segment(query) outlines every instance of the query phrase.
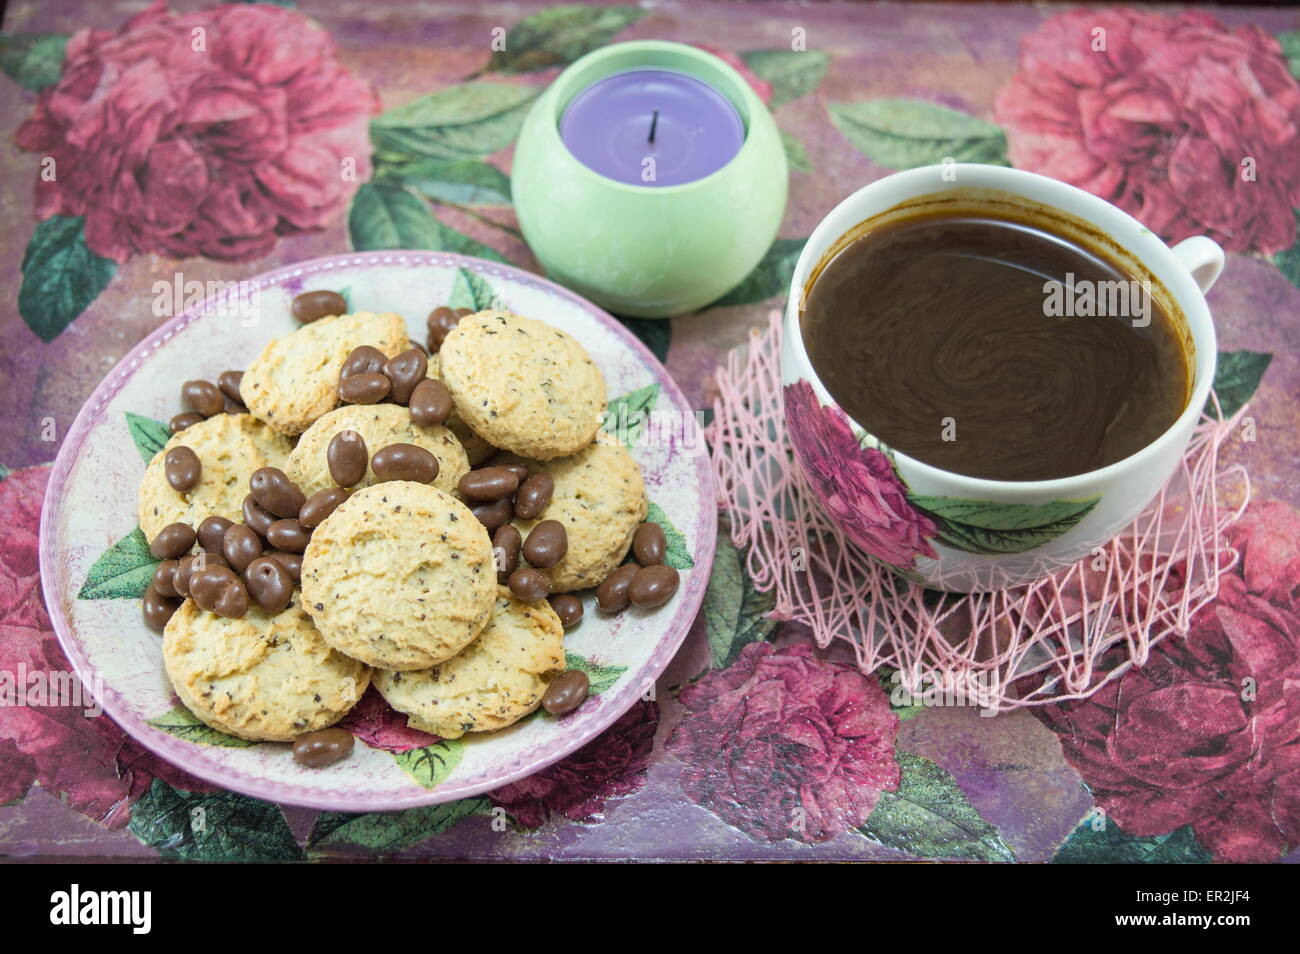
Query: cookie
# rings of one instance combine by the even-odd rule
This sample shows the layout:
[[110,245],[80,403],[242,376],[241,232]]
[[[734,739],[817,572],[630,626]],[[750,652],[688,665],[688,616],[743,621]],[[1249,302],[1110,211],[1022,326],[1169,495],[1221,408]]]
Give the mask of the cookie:
[[470,643],[488,621],[496,595],[496,576],[491,543],[486,531],[462,502],[433,486],[405,481],[389,481],[356,491],[317,527],[303,556],[301,582],[304,602],[329,645],[375,667],[396,670],[424,669],[442,662]]
[[[573,456],[545,461],[528,460],[508,453],[499,456],[500,463],[521,463],[531,471],[548,473],[554,481],[553,497],[539,519],[559,520],[567,530],[568,553],[552,568],[540,571],[548,577],[552,592],[562,592],[597,586],[624,560],[636,530],[647,514],[647,501],[640,469],[623,445],[606,434]],[[518,520],[512,521],[525,538],[538,521]]]
[[337,389],[341,368],[350,352],[361,345],[371,345],[391,358],[405,349],[408,340],[403,319],[394,313],[360,313],[325,318],[303,326],[289,335],[271,341],[245,371],[240,388],[241,396],[249,411],[281,433],[292,435],[301,433],[316,420],[339,404]]
[[539,460],[571,455],[592,442],[607,407],[604,379],[584,348],[571,336],[542,322],[499,310],[485,310],[463,318],[445,339],[440,352],[440,373],[454,400],[457,411],[472,430],[494,446]]
[[285,611],[271,616],[254,607],[243,618],[229,619],[201,610],[188,598],[169,620],[164,630],[163,651],[166,672],[183,704],[203,723],[228,734],[255,741],[284,741],[336,723],[361,697],[370,682],[370,669],[328,647],[299,599]]
[[[361,435],[371,456],[384,446],[395,443],[409,443],[425,448],[437,458],[439,469],[432,486],[448,492],[453,491],[461,477],[469,471],[469,462],[459,441],[447,426],[425,427],[413,423],[407,408],[396,404],[344,405],[322,416],[301,435],[284,468],[285,472],[307,496],[324,489],[337,486],[328,468],[327,449],[334,436],[344,430],[353,430]],[[367,487],[377,482],[373,470],[368,466],[360,487]]]
[[[445,426],[453,432],[464,448],[471,467],[477,466],[493,454],[496,449],[487,441],[472,430],[454,408]],[[441,379],[440,364],[440,353],[429,356],[426,377],[434,379]]]
[[490,731],[508,726],[536,709],[553,677],[566,667],[560,618],[545,600],[527,604],[513,597],[508,589],[500,586],[490,621],[476,640],[457,655],[438,666],[414,672],[376,671],[375,684],[390,706],[407,715],[410,726],[446,738],[456,738],[467,732]]
[[[242,521],[241,503],[249,491],[249,479],[254,471],[263,466],[283,467],[291,448],[286,439],[250,415],[242,414],[219,414],[190,426],[171,437],[148,465],[138,493],[138,521],[147,539],[152,540],[162,528],[173,522],[181,522],[196,528],[208,516],[216,515],[238,522]],[[194,450],[202,466],[200,484],[184,494],[175,490],[167,483],[164,460],[167,451],[182,445]]]

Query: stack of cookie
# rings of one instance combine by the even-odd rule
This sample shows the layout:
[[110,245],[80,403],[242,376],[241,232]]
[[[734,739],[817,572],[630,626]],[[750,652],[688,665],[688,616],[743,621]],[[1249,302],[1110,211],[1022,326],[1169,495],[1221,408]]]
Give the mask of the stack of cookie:
[[[316,765],[347,753],[352,744],[320,733],[350,710],[371,682],[412,726],[446,738],[503,728],[541,706],[558,715],[578,708],[588,689],[582,672],[564,672],[563,631],[581,620],[583,603],[573,591],[596,587],[603,612],[664,604],[677,590],[676,571],[663,565],[663,531],[645,520],[647,505],[640,470],[623,445],[600,432],[607,401],[603,377],[579,342],[552,326],[499,309],[470,313],[438,307],[429,317],[428,351],[409,341],[398,314],[345,313],[345,302],[332,292],[309,292],[293,302],[302,328],[270,343],[244,373],[226,372],[218,384],[187,381],[171,439],[147,466],[139,497],[139,522],[160,564],[143,602],[146,622],[162,631],[165,668],[180,699],[202,722],[243,739],[293,741],[301,762]],[[635,537],[636,562],[624,563]]]

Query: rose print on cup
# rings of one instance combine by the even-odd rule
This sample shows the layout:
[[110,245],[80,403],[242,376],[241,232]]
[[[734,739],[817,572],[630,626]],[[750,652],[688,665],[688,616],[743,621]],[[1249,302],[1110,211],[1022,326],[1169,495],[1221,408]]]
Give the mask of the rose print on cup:
[[1050,542],[1073,528],[1096,506],[1100,496],[1079,500],[1055,500],[1035,505],[1003,503],[952,497],[913,494],[899,473],[888,450],[866,444],[841,409],[821,405],[808,381],[799,381],[784,388],[787,423],[804,472],[823,505],[853,543],[872,556],[908,575],[920,557],[936,558],[935,542],[963,552],[992,555],[1021,553]]
[[821,406],[808,381],[799,381],[784,388],[787,421],[804,471],[824,505],[854,543],[884,563],[906,569],[912,567],[918,557],[937,556],[929,541],[939,533],[935,521],[907,501],[907,490],[888,455],[874,447],[862,447],[846,415],[837,408]]

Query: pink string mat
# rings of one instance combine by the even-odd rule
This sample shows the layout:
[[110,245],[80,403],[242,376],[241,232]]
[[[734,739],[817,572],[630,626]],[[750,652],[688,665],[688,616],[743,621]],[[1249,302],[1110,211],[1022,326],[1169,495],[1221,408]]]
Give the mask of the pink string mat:
[[[1219,470],[1218,450],[1245,410],[1224,421],[1212,391],[1215,416],[1203,415],[1179,468],[1149,507],[1110,543],[1074,565],[1029,586],[977,594],[938,594],[893,574],[847,540],[824,513],[795,461],[784,428],[780,369],[781,315],[774,311],[767,331],[752,330],[749,346],[734,349],[718,372],[714,419],[706,430],[722,509],[734,544],[745,551],[745,568],[758,590],[775,593],[774,619],[804,623],[822,648],[839,639],[850,645],[864,674],[889,667],[908,698],[923,700],[941,692],[992,713],[1086,697],[1133,665],[1142,666],[1154,645],[1171,634],[1186,635],[1193,615],[1217,595],[1219,578],[1239,557],[1224,539],[1224,530],[1242,514],[1249,496],[1249,474],[1240,464]],[[1220,507],[1220,495],[1236,480],[1241,503],[1234,510]]]

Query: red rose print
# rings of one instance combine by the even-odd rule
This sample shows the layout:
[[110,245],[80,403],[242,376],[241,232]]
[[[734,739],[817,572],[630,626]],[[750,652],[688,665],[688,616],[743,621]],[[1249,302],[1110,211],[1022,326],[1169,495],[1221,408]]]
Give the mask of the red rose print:
[[339,723],[340,727],[348,730],[360,741],[370,747],[394,753],[400,753],[434,744],[440,737],[409,727],[406,716],[390,706],[372,685],[354,707]]
[[379,104],[371,88],[351,75],[338,60],[331,37],[296,12],[267,5],[228,4],[177,17],[160,1],[115,31],[81,30],[69,40],[61,80],[41,92],[34,114],[16,131],[17,145],[55,160],[55,181],[37,180],[37,218],[85,215],[86,243],[92,251],[121,263],[140,252],[241,261],[265,255],[281,236],[321,228],[345,210],[357,186],[370,177],[369,117]]
[[1187,12],[1175,17],[1117,8],[1075,10],[1052,17],[1021,41],[1019,72],[997,97],[994,117],[1006,130],[1012,164],[1077,185],[1123,208],[1170,242],[1205,233],[1229,250],[1277,253],[1296,241],[1295,207],[1300,206],[1300,86],[1290,71],[1277,39],[1254,25],[1230,30],[1205,12]]
[[643,785],[659,717],[657,704],[641,700],[603,733],[573,754],[540,772],[488,793],[493,804],[504,808],[524,828],[540,827],[551,815],[559,815],[578,822],[600,821],[607,800],[632,793]]
[[1283,504],[1255,504],[1227,533],[1241,557],[1238,566],[1222,578],[1217,600],[1199,611],[1185,640],[1171,637],[1154,650],[1146,665],[1105,686],[1089,700],[1034,710],[1060,737],[1067,756],[1092,789],[1098,804],[1128,833],[1141,836],[1161,835],[1188,824],[1220,861],[1269,862],[1300,844],[1300,614],[1295,607],[1300,585],[1300,514]]
[[918,556],[937,556],[928,539],[938,534],[933,519],[908,503],[905,486],[897,476],[890,458],[879,449],[860,446],[842,410],[821,405],[808,382],[800,381],[784,388],[785,411],[791,434],[798,435],[794,445],[804,471],[823,504],[852,541],[869,554],[890,565],[910,569]]
[[[16,705],[10,698],[0,708],[0,805],[22,798],[34,781],[85,815],[111,827],[122,827],[128,822],[130,805],[147,790],[153,778],[160,778],[174,786],[192,791],[212,791],[211,787],[149,753],[132,740],[106,715],[86,716],[90,700],[88,693],[82,706],[47,704]],[[8,674],[5,683],[15,683],[5,694],[23,692],[23,701],[30,701],[19,678],[30,673],[59,674],[72,671],[56,639],[44,607],[37,574],[36,545],[40,507],[50,469],[39,467],[12,473],[0,483],[0,635],[0,672]]]
[[688,712],[667,743],[670,751],[685,763],[680,781],[689,798],[752,836],[770,841],[793,838],[807,842],[823,842],[866,821],[882,791],[896,791],[901,775],[893,750],[899,722],[879,684],[848,665],[820,660],[806,643],[778,649],[767,642],[748,643],[734,664],[682,689],[679,699]]

